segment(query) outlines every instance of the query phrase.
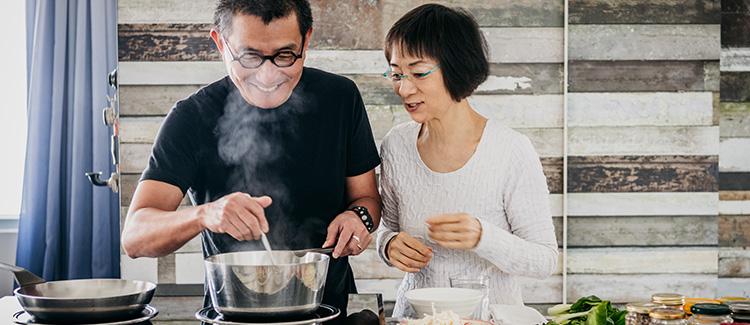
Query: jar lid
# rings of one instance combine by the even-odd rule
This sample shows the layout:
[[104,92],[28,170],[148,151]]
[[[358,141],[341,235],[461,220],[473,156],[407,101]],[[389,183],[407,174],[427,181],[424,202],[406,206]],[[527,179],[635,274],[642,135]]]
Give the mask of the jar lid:
[[740,302],[728,303],[729,306],[732,311],[732,312],[742,314],[750,314],[750,302],[746,301],[744,301]]
[[730,307],[724,304],[703,303],[699,303],[692,306],[691,310],[693,314],[697,314],[717,316],[722,315],[729,315],[731,312]]
[[724,296],[717,299],[724,303],[734,301],[750,301],[750,298],[746,297],[732,296]]
[[707,298],[685,298],[683,308],[684,312],[689,315],[693,313],[692,312],[691,309],[693,305],[701,303],[719,304],[722,302],[721,301],[713,299]]
[[655,303],[673,305],[679,305],[683,304],[685,298],[682,294],[666,293],[659,293],[652,295],[652,301]]
[[648,315],[653,319],[667,320],[680,319],[684,318],[684,312],[678,309],[674,308],[657,308],[652,310]]
[[660,305],[654,303],[648,302],[638,302],[634,303],[629,303],[626,305],[626,309],[628,312],[632,312],[640,314],[649,314],[651,310],[655,309],[660,307]]

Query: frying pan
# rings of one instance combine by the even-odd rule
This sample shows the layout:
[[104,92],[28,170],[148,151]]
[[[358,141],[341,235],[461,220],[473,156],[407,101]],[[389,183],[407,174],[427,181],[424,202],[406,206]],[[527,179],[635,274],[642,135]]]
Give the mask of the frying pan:
[[33,316],[36,322],[65,323],[84,323],[108,322],[131,319],[140,316],[147,304],[151,301],[156,287],[154,283],[143,281],[115,279],[91,279],[52,281],[48,282],[25,269],[0,262],[0,268],[13,272],[15,279],[19,286],[14,293],[20,304],[26,312]]

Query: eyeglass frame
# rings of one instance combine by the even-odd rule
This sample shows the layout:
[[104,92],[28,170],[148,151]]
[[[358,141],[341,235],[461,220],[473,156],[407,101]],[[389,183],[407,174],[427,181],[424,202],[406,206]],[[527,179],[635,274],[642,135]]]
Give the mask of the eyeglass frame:
[[[412,78],[412,77],[407,74],[401,73],[394,73],[392,67],[388,67],[388,69],[381,75],[386,79],[394,83],[398,83],[406,79]],[[414,76],[412,81],[417,80],[421,80],[425,78],[437,70],[441,66],[438,64],[426,72],[422,73],[415,73],[419,76]],[[392,79],[389,75],[392,71],[394,75],[400,76],[398,80]]]
[[[294,51],[290,50],[285,50],[279,51],[272,55],[262,55],[250,53],[246,53],[238,57],[234,53],[231,47],[226,39],[221,34],[221,39],[225,46],[228,50],[232,59],[231,63],[237,61],[243,68],[248,69],[256,69],[260,67],[267,61],[271,61],[273,65],[279,68],[285,68],[293,66],[296,62],[298,60],[303,57],[305,41],[306,41],[306,35],[302,35],[302,40],[300,52],[299,54],[294,53]],[[253,55],[262,59],[257,66],[253,67],[248,67],[244,65],[240,59],[242,57],[246,55]],[[275,59],[283,53],[286,54],[290,53],[295,58],[289,65],[285,66],[281,66],[276,63]]]

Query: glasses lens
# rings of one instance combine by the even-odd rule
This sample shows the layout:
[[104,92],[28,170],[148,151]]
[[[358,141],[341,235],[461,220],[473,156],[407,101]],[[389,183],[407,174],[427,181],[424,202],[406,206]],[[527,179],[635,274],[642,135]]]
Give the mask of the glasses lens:
[[243,54],[239,59],[240,64],[244,67],[249,69],[256,68],[262,64],[263,58],[260,56],[253,54]]
[[275,64],[280,67],[287,67],[293,65],[296,61],[297,57],[296,56],[293,52],[288,51],[285,51],[277,53],[273,60],[274,64]]

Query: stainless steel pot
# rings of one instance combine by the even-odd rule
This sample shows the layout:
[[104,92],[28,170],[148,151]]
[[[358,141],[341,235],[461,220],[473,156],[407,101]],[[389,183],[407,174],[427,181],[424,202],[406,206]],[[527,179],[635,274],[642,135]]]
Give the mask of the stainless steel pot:
[[65,323],[98,323],[130,319],[135,317],[142,316],[142,312],[153,296],[156,285],[150,282],[115,279],[93,279],[54,281],[47,282],[43,279],[22,268],[11,265],[0,263],[0,269],[12,271],[19,286],[14,293],[20,304],[25,311],[34,317],[35,322],[60,324]]
[[204,261],[211,300],[216,311],[229,318],[246,318],[251,317],[262,318],[301,315],[315,311],[321,304],[328,268],[329,256],[318,253],[307,253],[299,257],[292,251],[272,251],[276,264],[272,265],[269,253],[264,251],[219,254],[207,257]]

